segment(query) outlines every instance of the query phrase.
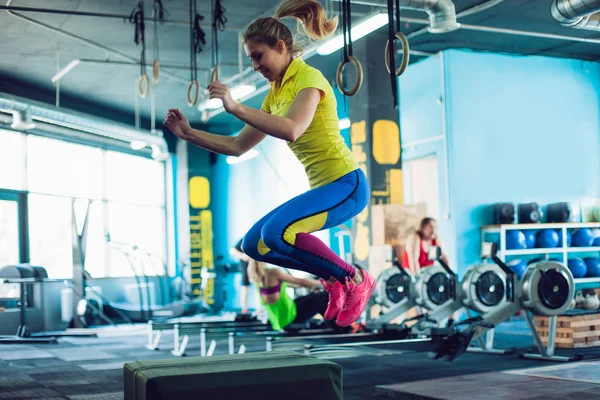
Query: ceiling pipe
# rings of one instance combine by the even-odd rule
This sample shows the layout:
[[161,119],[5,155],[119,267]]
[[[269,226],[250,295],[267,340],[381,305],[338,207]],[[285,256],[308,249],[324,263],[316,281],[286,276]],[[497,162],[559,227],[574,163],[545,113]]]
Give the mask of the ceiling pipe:
[[[60,140],[67,140],[70,142],[85,145],[90,145],[90,134],[42,122],[37,122],[35,128],[29,132],[39,136]],[[96,136],[94,139],[94,144],[99,147],[120,151],[129,152],[133,149],[129,143],[108,138]],[[0,129],[12,129],[14,118],[7,114],[0,112]],[[147,148],[135,151],[135,154],[151,155],[151,149]]]
[[554,0],[551,5],[551,13],[555,20],[564,26],[570,27],[578,29],[592,30],[596,31],[600,30],[600,0]]
[[442,33],[454,31],[460,27],[460,25],[457,21],[454,3],[450,0],[400,0],[399,3],[401,8],[411,9],[421,11],[425,11],[429,16],[430,25],[428,30],[432,33]]
[[[152,149],[152,158],[161,161],[169,157],[167,142],[161,135],[153,134],[147,131],[134,129],[128,125],[82,113],[73,111],[65,111],[41,102],[37,102],[0,92],[0,111],[13,114],[30,114],[32,120],[41,122],[50,125],[88,134],[90,139],[95,136],[130,143],[144,143]],[[13,124],[16,122],[13,117]]]
[[[490,0],[489,2],[483,3],[477,5],[462,11],[455,15],[457,19],[473,15],[487,10],[496,6],[505,0]],[[428,27],[425,27],[414,31],[407,35],[407,39],[411,39],[422,34],[429,32]]]
[[[428,28],[431,33],[442,33],[454,31],[461,26],[457,21],[454,3],[450,0],[399,0],[400,8],[426,12],[429,16],[429,26]],[[353,4],[387,8],[387,5],[380,2],[364,0],[352,0]],[[339,2],[341,0],[334,0]]]

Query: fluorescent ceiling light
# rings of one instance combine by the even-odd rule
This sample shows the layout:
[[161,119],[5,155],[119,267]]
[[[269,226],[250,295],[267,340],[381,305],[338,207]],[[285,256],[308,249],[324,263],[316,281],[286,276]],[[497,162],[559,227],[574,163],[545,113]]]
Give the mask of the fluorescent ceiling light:
[[[234,100],[237,100],[248,95],[252,93],[256,90],[256,86],[252,84],[243,84],[233,87],[230,91],[231,95]],[[223,104],[221,99],[214,98],[207,101],[203,102],[198,105],[198,110],[201,111],[208,110],[206,109],[212,110],[220,108]]]
[[226,162],[231,165],[240,163],[248,160],[254,158],[259,155],[259,154],[258,150],[252,149],[238,157],[230,156],[226,157]]
[[[388,23],[388,16],[384,13],[378,13],[356,24],[351,30],[352,41],[355,41],[384,26]],[[316,51],[320,55],[328,55],[343,47],[343,35],[340,34],[319,46]]]
[[79,59],[76,59],[72,61],[65,67],[51,78],[52,83],[56,85],[57,82],[65,75],[78,65],[79,65],[80,61]]
[[351,124],[351,122],[349,118],[344,118],[340,120],[339,121],[339,129],[342,130],[350,128]]

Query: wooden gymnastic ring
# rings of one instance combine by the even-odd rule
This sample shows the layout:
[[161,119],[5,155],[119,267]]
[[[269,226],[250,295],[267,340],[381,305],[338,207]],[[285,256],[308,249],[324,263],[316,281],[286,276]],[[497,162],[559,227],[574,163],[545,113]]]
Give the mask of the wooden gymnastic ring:
[[159,59],[155,59],[153,65],[153,82],[155,83],[159,83],[160,68],[160,64],[158,60]]
[[141,98],[145,98],[148,94],[150,89],[150,81],[148,75],[144,73],[139,77],[138,84],[138,91]]
[[[361,87],[363,82],[363,71],[362,66],[360,62],[357,58],[353,56],[349,56],[349,61],[342,61],[338,66],[336,74],[336,81],[339,88],[342,93],[347,96],[352,96],[356,94]],[[343,70],[345,65],[350,62],[355,66],[357,73],[357,78],[356,83],[351,90],[347,90],[344,85],[343,78]]]
[[[187,97],[188,105],[191,107],[195,106],[198,100],[199,92],[199,85],[198,81],[194,79],[190,83],[188,87]],[[195,86],[195,93],[192,99],[192,91]]]
[[[395,37],[401,41],[403,54],[401,65],[396,69],[395,75],[400,76],[406,69],[408,65],[409,61],[410,53],[410,49],[408,40],[405,35],[401,32],[396,32]],[[390,73],[390,65],[389,48],[390,42],[388,38],[385,49],[385,63],[388,73]]]
[[211,74],[211,78],[210,83],[212,83],[218,80],[219,80],[219,73],[218,66],[216,65],[212,67]]

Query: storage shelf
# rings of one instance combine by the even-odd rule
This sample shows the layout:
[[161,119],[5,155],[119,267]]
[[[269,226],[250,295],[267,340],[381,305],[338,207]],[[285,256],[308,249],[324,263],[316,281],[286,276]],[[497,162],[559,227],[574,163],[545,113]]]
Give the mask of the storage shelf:
[[595,289],[600,287],[600,277],[589,277],[587,278],[578,278],[574,279],[574,285],[576,290],[589,289]]
[[594,247],[583,247],[551,248],[538,248],[518,250],[506,250],[504,253],[505,256],[528,255],[547,254],[573,253],[590,252],[600,252],[600,246],[596,246]]
[[570,222],[568,223],[543,223],[521,224],[488,225],[482,226],[481,230],[491,233],[495,233],[499,232],[502,228],[506,230],[530,230],[553,229],[560,229],[564,227],[568,229],[585,228],[583,227],[592,228],[600,228],[600,222]]
[[578,278],[574,279],[574,283],[576,284],[595,283],[600,283],[600,277],[590,277],[586,278]]
[[562,248],[550,248],[546,249],[538,248],[532,248],[534,249],[512,250],[506,250],[503,254],[506,256],[526,255],[549,254],[562,253],[566,250]]

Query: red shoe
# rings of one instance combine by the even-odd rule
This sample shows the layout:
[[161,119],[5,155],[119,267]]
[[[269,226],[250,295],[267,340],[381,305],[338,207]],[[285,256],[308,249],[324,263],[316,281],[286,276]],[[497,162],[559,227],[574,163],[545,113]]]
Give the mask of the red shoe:
[[337,281],[333,284],[329,284],[328,282],[321,278],[320,281],[324,288],[329,294],[329,299],[328,303],[327,308],[324,314],[324,320],[333,320],[343,307],[345,300],[345,292],[343,286],[341,282]]
[[369,299],[376,286],[376,281],[365,270],[361,270],[363,277],[363,282],[357,287],[349,278],[344,286],[345,296],[345,301],[341,311],[338,315],[336,322],[338,326],[348,326],[358,320],[367,305]]

